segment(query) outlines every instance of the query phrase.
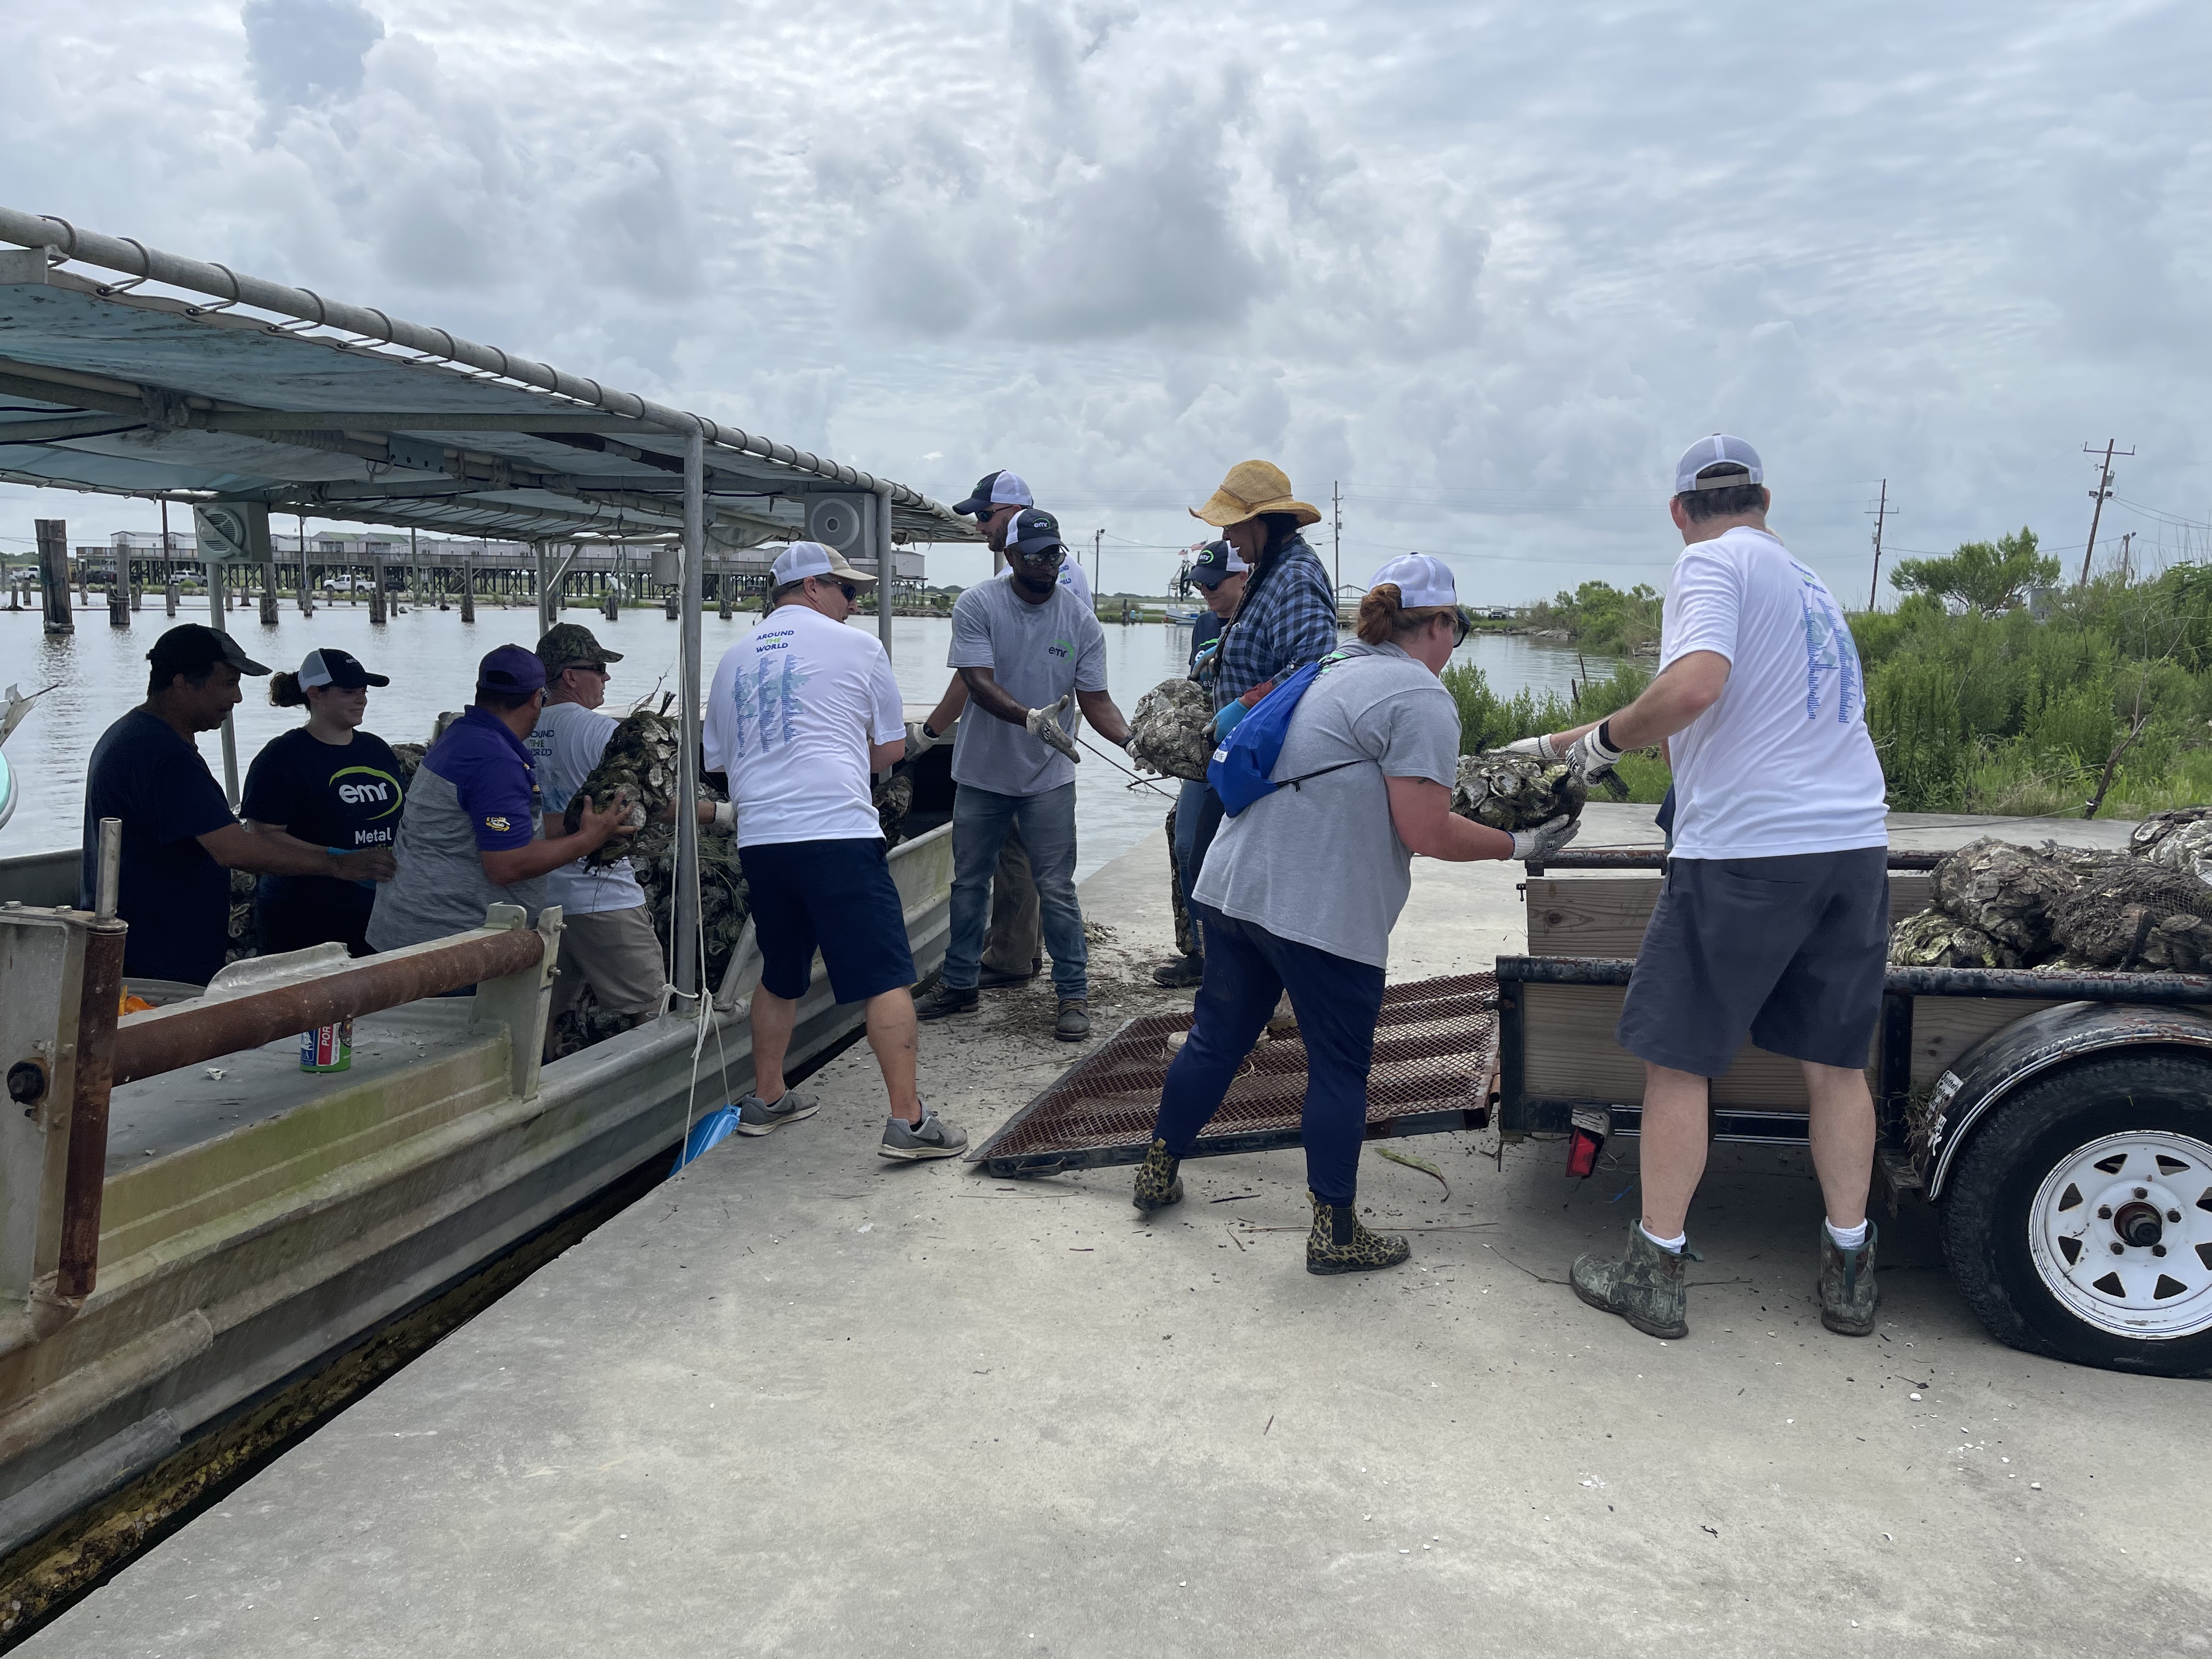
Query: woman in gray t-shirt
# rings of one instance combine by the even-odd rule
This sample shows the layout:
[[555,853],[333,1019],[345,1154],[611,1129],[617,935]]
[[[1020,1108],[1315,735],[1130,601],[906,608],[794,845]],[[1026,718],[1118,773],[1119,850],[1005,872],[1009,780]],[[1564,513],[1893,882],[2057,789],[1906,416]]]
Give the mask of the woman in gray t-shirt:
[[1356,1218],[1355,1180],[1390,932],[1407,897],[1413,853],[1456,861],[1541,856],[1567,842],[1575,828],[1565,818],[1515,836],[1449,814],[1461,732],[1455,704],[1437,678],[1466,630],[1450,570],[1436,558],[1413,554],[1386,563],[1359,608],[1358,641],[1327,658],[1291,715],[1272,777],[1280,787],[1224,823],[1208,854],[1193,899],[1204,935],[1206,968],[1189,1037],[1169,1068],[1153,1141],[1136,1179],[1133,1203],[1146,1212],[1180,1201],[1179,1164],[1218,1106],[1282,994],[1288,991],[1308,1057],[1302,1128],[1315,1218],[1306,1249],[1309,1272],[1334,1273],[1396,1266],[1411,1254],[1404,1237],[1376,1236]]

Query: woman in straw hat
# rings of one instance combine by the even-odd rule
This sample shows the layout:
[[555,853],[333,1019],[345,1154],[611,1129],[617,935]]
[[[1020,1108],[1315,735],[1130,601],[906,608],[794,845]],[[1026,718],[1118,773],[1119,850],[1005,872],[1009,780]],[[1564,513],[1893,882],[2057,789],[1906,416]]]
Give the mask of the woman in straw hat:
[[1359,607],[1358,641],[1327,655],[1291,713],[1271,776],[1280,785],[1223,825],[1193,894],[1206,937],[1206,968],[1189,1036],[1169,1067],[1152,1142],[1134,1182],[1133,1204],[1147,1212],[1180,1201],[1179,1164],[1216,1111],[1284,992],[1291,997],[1307,1060],[1302,1128],[1314,1217],[1305,1253],[1309,1272],[1328,1275],[1397,1266],[1411,1255],[1405,1238],[1373,1234],[1355,1213],[1356,1176],[1391,931],[1408,895],[1413,854],[1455,861],[1545,856],[1571,838],[1576,827],[1564,815],[1538,830],[1511,836],[1449,813],[1461,739],[1457,707],[1437,678],[1467,630],[1449,567],[1418,553],[1386,563]]
[[[1327,571],[1299,532],[1320,519],[1318,508],[1295,498],[1286,474],[1270,462],[1251,459],[1233,465],[1212,496],[1191,515],[1223,531],[1223,538],[1249,570],[1240,602],[1212,658],[1215,739],[1218,743],[1278,681],[1334,649],[1339,636],[1338,609]],[[1189,847],[1182,878],[1194,888],[1223,814],[1220,800],[1208,787],[1196,802],[1195,823],[1182,831]],[[1155,970],[1162,983],[1188,983],[1180,957]]]

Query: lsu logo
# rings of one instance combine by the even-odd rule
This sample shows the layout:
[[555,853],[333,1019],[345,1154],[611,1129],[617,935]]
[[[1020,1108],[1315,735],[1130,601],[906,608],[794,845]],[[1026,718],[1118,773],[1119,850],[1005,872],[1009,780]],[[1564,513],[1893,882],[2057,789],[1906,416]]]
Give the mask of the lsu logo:
[[489,816],[484,819],[485,827],[495,832],[503,833],[509,831],[512,826],[509,819],[503,816]]
[[[344,768],[331,775],[331,781],[336,787],[339,799],[347,805],[380,805],[382,810],[371,814],[372,818],[381,818],[399,811],[402,804],[402,790],[397,780],[381,770],[363,766]],[[343,781],[349,777],[362,779],[357,782]]]

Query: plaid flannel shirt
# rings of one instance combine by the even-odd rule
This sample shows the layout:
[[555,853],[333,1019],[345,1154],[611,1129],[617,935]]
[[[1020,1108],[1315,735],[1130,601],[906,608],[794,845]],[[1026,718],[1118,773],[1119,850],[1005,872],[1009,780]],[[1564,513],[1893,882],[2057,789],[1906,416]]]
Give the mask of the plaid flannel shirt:
[[1282,678],[1296,668],[1316,660],[1335,648],[1339,636],[1339,613],[1327,572],[1302,537],[1295,537],[1278,553],[1279,566],[1269,572],[1255,593],[1249,590],[1228,629],[1219,653],[1220,666],[1212,691],[1217,711],[1259,684]]

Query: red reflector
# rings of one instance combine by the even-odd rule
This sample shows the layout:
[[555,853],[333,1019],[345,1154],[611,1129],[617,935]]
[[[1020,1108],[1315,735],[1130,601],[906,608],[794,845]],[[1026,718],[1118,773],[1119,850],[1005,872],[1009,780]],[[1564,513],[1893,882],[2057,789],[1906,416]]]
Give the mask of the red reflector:
[[1595,1172],[1604,1138],[1589,1130],[1578,1127],[1571,1132],[1568,1145],[1567,1174],[1571,1176],[1586,1178]]

